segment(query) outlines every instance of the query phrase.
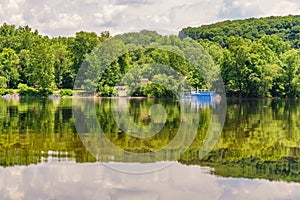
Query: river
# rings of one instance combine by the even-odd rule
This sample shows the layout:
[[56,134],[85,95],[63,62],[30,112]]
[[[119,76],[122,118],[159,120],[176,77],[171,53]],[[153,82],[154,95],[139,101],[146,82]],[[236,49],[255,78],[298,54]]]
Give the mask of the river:
[[300,199],[300,105],[299,100],[253,99],[244,100],[236,99],[226,99],[227,109],[217,112],[224,104],[217,102],[195,101],[191,99],[180,101],[173,99],[132,98],[110,99],[53,99],[42,98],[38,99],[14,99],[10,100],[0,99],[0,199],[202,199]]

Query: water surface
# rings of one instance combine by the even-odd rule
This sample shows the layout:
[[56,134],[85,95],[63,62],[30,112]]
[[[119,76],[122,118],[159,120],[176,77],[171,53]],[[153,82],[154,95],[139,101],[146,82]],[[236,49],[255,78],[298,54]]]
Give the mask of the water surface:
[[[300,198],[300,177],[299,173],[300,143],[299,102],[295,100],[235,100],[229,99],[225,123],[223,129],[211,151],[203,157],[199,156],[209,127],[213,110],[219,103],[185,102],[189,107],[199,115],[198,130],[196,135],[186,152],[178,156],[175,150],[167,149],[165,153],[155,155],[155,151],[164,147],[175,138],[182,121],[182,103],[172,99],[131,99],[126,101],[129,112],[128,120],[118,121],[112,108],[116,100],[106,99],[100,99],[94,100],[98,122],[108,139],[116,146],[126,152],[141,153],[153,152],[153,160],[144,160],[139,163],[134,160],[128,160],[124,163],[124,156],[108,149],[101,155],[97,157],[86,148],[85,143],[76,130],[75,121],[72,114],[72,99],[21,99],[19,100],[0,100],[0,199],[7,199],[154,199],[200,199],[240,199],[244,198],[257,199],[295,199]],[[133,163],[142,167],[151,165],[154,161],[168,167],[151,173],[135,175],[113,170],[114,166],[125,166]],[[150,127],[152,122],[159,125],[159,130],[154,128],[147,131],[158,131],[159,133],[150,137],[139,138],[129,135],[138,127]],[[165,108],[165,113],[158,114],[163,118],[154,118],[150,108],[157,103]],[[81,110],[83,106],[79,104],[76,109]],[[93,142],[93,138],[88,138],[88,142]]]

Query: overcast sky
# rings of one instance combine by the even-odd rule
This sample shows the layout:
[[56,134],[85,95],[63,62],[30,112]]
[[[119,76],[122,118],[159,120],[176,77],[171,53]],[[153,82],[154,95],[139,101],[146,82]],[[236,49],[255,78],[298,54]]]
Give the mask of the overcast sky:
[[114,34],[122,33],[144,29],[156,30],[162,33],[170,33],[177,34],[182,27],[193,26],[197,26],[227,19],[232,19],[254,17],[261,17],[273,15],[277,15],[300,14],[300,1],[296,0],[192,0],[46,0],[0,0],[0,23],[6,23],[18,25],[28,25],[34,29],[38,29],[40,33],[52,36],[68,36],[73,35],[79,30],[92,31],[98,33],[107,30]]

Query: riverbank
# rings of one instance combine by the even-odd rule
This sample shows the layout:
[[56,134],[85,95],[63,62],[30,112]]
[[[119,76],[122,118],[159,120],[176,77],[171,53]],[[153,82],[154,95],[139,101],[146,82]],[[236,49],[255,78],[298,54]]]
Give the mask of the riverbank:
[[[58,90],[55,91],[47,95],[40,94],[37,92],[27,91],[27,93],[23,91],[20,91],[20,89],[0,89],[0,96],[5,99],[14,99],[26,97],[43,97],[56,99],[57,98],[71,98],[75,97],[86,98],[130,98],[138,99],[149,98],[158,98],[153,96],[146,97],[148,96],[120,96],[104,97],[100,96],[96,93],[88,93],[83,90],[62,89]],[[299,97],[244,97],[230,96],[226,96],[226,98],[228,98],[232,100],[240,101],[244,100],[263,99],[279,100],[286,99],[293,99],[298,101]],[[173,97],[159,97],[160,99],[169,98],[175,98]]]

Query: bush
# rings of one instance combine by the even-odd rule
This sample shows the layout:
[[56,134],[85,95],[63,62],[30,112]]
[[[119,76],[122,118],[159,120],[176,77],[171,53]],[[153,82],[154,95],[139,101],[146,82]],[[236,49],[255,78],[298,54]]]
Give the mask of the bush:
[[38,96],[38,90],[37,90],[34,88],[30,87],[25,84],[20,84],[22,83],[18,84],[18,88],[20,96],[29,96],[31,97]]
[[37,92],[38,90],[38,95],[37,96],[47,97],[48,96],[53,94],[53,90],[48,88],[44,88],[46,89],[38,89]]
[[30,87],[25,84],[19,84],[18,86],[19,94],[22,96],[31,97],[48,96],[52,94],[53,94],[53,90],[47,88],[45,89],[36,89],[32,87]]
[[0,96],[2,96],[8,94],[12,94],[15,92],[13,91],[15,90],[11,89],[0,88]]
[[0,76],[0,88],[3,89],[1,88],[6,88],[7,86],[7,78],[6,78],[2,76]]
[[103,86],[99,86],[98,91],[100,96],[105,97],[109,97],[118,96],[118,91],[115,90],[114,86],[105,85]]
[[62,89],[59,91],[59,95],[64,96],[72,96],[73,94],[73,90],[69,89]]
[[0,96],[2,96],[6,94],[6,89],[0,88]]

